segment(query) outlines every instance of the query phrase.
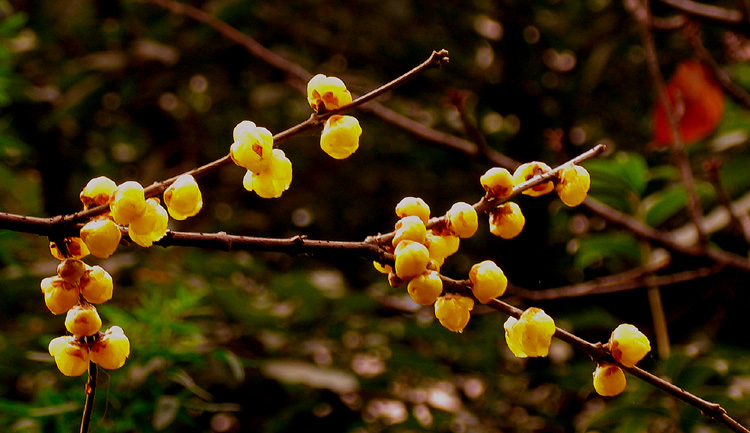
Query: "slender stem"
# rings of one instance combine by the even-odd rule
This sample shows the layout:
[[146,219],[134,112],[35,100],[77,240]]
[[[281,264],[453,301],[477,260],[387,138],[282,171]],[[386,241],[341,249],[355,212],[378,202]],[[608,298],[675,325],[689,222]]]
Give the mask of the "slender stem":
[[86,396],[80,429],[80,433],[86,433],[88,432],[93,410],[95,395],[98,369],[97,371],[97,365],[93,362],[89,361],[88,378],[85,388],[85,392]]
[[639,20],[649,73],[659,102],[663,107],[671,129],[672,143],[671,147],[674,164],[679,171],[680,177],[687,194],[687,207],[688,213],[698,232],[699,244],[706,245],[708,238],[702,220],[702,207],[696,191],[694,177],[690,165],[687,153],[684,148],[685,143],[681,134],[675,108],[666,89],[663,77],[660,70],[650,25],[651,17],[650,4],[649,0],[642,0],[642,14],[634,14]]
[[673,7],[683,12],[696,17],[719,22],[724,24],[737,25],[743,23],[744,19],[742,12],[735,10],[701,3],[688,0],[660,0],[661,2]]
[[[591,343],[560,327],[556,327],[555,337],[566,342],[587,354],[596,362],[602,361],[618,365],[630,374],[688,404],[697,408],[709,418],[719,421],[733,431],[740,433],[750,433],[750,431],[728,415],[725,409],[718,404],[708,401],[680,388],[673,384],[638,367],[626,367],[616,361],[601,343]],[[517,318],[522,314],[522,310],[512,305],[498,299],[494,299],[485,304],[491,308]],[[454,280],[443,277],[444,286],[447,290],[459,293],[474,298],[466,280]]]

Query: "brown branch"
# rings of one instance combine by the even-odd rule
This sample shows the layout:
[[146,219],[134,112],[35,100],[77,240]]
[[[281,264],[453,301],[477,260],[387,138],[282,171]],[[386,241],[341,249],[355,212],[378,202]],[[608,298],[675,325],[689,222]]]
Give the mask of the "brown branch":
[[675,108],[670,100],[659,66],[652,32],[650,26],[651,16],[649,0],[642,0],[643,10],[639,13],[633,13],[641,27],[641,36],[646,56],[646,61],[653,85],[656,97],[660,99],[659,103],[663,106],[672,134],[672,155],[674,164],[679,172],[681,181],[687,192],[687,207],[688,213],[698,232],[700,244],[706,244],[708,239],[702,220],[702,207],[696,191],[694,177],[690,165],[687,153],[684,148],[685,143],[681,135]]
[[743,23],[744,19],[742,12],[735,10],[701,3],[688,0],[659,0],[663,3],[673,7],[682,12],[697,18],[705,19],[731,25],[738,25]]
[[[626,367],[616,361],[601,343],[591,343],[560,327],[556,327],[554,336],[589,355],[596,362],[606,362],[618,365],[625,371],[647,383],[698,409],[708,417],[722,423],[733,431],[741,433],[750,433],[744,426],[728,415],[726,410],[718,404],[708,401],[680,388],[673,384],[638,367]],[[442,277],[445,289],[451,291],[474,298],[467,281],[463,280],[454,280]],[[494,299],[485,304],[489,307],[513,317],[519,318],[523,311],[512,305],[498,299]]]
[[710,182],[715,190],[720,203],[725,208],[729,215],[730,219],[730,225],[737,233],[741,233],[747,243],[750,243],[750,232],[738,217],[732,210],[732,204],[729,194],[721,182],[719,171],[723,161],[717,157],[704,163],[704,169]]
[[89,361],[88,378],[85,388],[85,392],[86,396],[80,429],[80,433],[88,433],[94,404],[95,390],[96,392],[97,372],[98,374],[97,365],[93,362]]
[[578,284],[545,290],[531,290],[514,287],[509,292],[518,297],[534,301],[558,299],[621,292],[649,286],[666,286],[694,280],[716,274],[725,268],[718,266],[704,267],[660,276],[650,275],[653,271],[648,266]]
[[702,41],[699,28],[697,24],[693,23],[686,28],[687,39],[700,59],[703,64],[706,65],[714,78],[728,95],[736,102],[746,108],[750,110],[750,95],[741,87],[734,82],[731,78],[719,65],[708,50],[705,47]]

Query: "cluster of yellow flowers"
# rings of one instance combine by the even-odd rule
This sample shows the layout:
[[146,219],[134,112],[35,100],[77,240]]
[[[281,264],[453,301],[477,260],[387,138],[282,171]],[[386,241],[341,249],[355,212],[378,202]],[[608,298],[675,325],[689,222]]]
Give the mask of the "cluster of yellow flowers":
[[[573,207],[578,205],[586,198],[590,185],[590,175],[582,166],[572,165],[562,169],[553,180],[547,181],[526,189],[522,193],[526,195],[537,197],[555,190],[564,204]],[[541,174],[551,171],[549,166],[541,162],[534,161],[520,165],[512,175],[506,168],[495,167],[488,170],[485,174],[481,176],[480,181],[488,196],[503,201],[510,197],[515,187]],[[525,218],[520,208],[515,202],[507,201],[495,207],[489,214],[490,233],[505,239],[511,239],[520,234],[525,224]]]
[[113,279],[101,266],[89,266],[80,259],[90,254],[105,259],[115,252],[121,241],[121,226],[128,225],[128,235],[135,243],[147,248],[166,234],[169,215],[178,220],[183,220],[198,213],[202,207],[202,197],[196,181],[191,175],[185,174],[177,178],[164,192],[165,210],[156,198],[146,199],[143,186],[130,180],[119,185],[104,176],[91,179],[82,191],[80,197],[85,209],[109,204],[109,211],[91,220],[80,229],[80,237],[66,238],[64,248],[53,242],[50,246],[51,254],[61,261],[57,269],[57,275],[43,279],[40,284],[47,307],[54,314],[67,313],[65,325],[70,335],[54,338],[49,345],[49,353],[53,356],[60,371],[67,376],[78,376],[87,371],[90,360],[106,369],[121,368],[130,353],[130,342],[120,327],[114,326],[101,333],[102,321],[94,305],[103,303],[111,299],[113,294]]
[[[332,115],[325,122],[321,135],[320,146],[327,154],[336,159],[346,159],[359,148],[359,138],[362,132],[359,122],[355,117],[347,115]],[[318,74],[309,81],[307,87],[307,99],[312,109],[319,114],[339,108],[352,103],[352,96],[341,79]]]
[[[649,339],[632,324],[620,324],[612,333],[608,342],[604,347],[608,347],[613,358],[625,367],[633,367],[649,353],[651,349]],[[614,396],[619,394],[626,388],[626,379],[623,371],[618,365],[607,363],[600,363],[596,368],[593,374],[593,382],[596,392],[603,396]]]
[[[278,198],[289,188],[292,180],[292,164],[281,149],[273,148],[274,142],[273,136],[269,130],[250,121],[242,121],[234,128],[233,135],[234,142],[230,147],[230,157],[235,164],[248,170],[243,179],[243,185],[246,190],[256,192],[261,198]],[[351,116],[332,115],[325,121],[319,145],[327,154],[336,159],[345,159],[357,150],[362,130],[357,119]],[[318,74],[309,81],[307,88],[307,99],[312,109],[317,113],[323,113],[352,103],[352,96],[341,79]]]
[[234,141],[230,148],[230,156],[235,163],[247,170],[243,180],[243,185],[246,190],[256,192],[261,198],[277,198],[290,187],[292,179],[292,167],[291,163],[282,150],[273,148],[273,137],[268,129],[261,127],[250,121],[242,121],[234,128],[233,135]]

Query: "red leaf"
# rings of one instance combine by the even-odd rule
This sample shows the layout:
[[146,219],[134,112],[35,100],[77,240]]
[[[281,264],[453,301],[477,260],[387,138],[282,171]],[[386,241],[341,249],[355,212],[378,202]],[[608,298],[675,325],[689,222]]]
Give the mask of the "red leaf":
[[[678,124],[680,135],[685,145],[695,142],[711,134],[717,127],[721,120],[724,110],[724,95],[720,86],[714,79],[707,67],[696,61],[688,60],[679,64],[673,76],[666,84],[665,91],[669,99]],[[660,99],[654,106],[654,144],[658,147],[664,147],[673,144],[674,139],[664,105]]]

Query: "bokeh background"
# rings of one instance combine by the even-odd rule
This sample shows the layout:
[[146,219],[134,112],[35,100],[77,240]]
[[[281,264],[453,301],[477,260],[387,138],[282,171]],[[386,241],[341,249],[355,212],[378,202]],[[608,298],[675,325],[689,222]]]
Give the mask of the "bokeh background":
[[[177,248],[123,246],[108,260],[86,259],[106,268],[115,278],[115,298],[99,308],[106,326],[120,325],[132,341],[132,355],[122,370],[102,371],[92,422],[92,432],[284,432],[305,429],[350,432],[405,431],[500,432],[710,432],[723,430],[693,409],[630,377],[627,392],[611,400],[596,396],[590,383],[594,362],[557,340],[548,359],[516,360],[504,344],[503,315],[479,306],[464,334],[453,334],[439,325],[430,307],[419,308],[360,257],[328,259]],[[490,147],[519,161],[540,160],[554,165],[604,142],[608,154],[590,163],[594,197],[657,228],[670,229],[685,225],[684,196],[668,153],[651,147],[653,94],[638,26],[621,2],[609,0],[387,0],[315,1],[193,0],[184,2],[205,10],[309,71],[341,77],[353,93],[362,94],[402,74],[440,48],[450,51],[450,64],[429,72],[379,99],[386,107],[438,130],[467,137],[453,100],[459,94]],[[277,133],[310,117],[306,98],[279,72],[207,26],[145,1],[0,1],[0,210],[39,217],[79,211],[78,193],[90,178],[101,175],[149,184],[226,155],[234,125],[248,119]],[[395,204],[405,196],[422,196],[439,215],[457,201],[473,203],[484,195],[478,177],[492,166],[486,160],[426,142],[363,111],[353,111],[364,129],[360,148],[349,160],[335,161],[319,150],[319,131],[306,132],[280,144],[295,168],[292,186],[280,199],[264,200],[241,188],[244,169],[229,167],[200,179],[205,206],[197,217],[170,225],[175,230],[354,241],[393,230]],[[46,351],[49,340],[65,332],[62,318],[52,316],[43,303],[38,281],[54,273],[57,261],[48,254],[48,239],[0,230],[0,430],[6,432],[68,432],[79,428],[85,379],[62,377]],[[541,290],[570,285],[645,265],[657,248],[583,210],[566,208],[556,197],[519,198],[527,226],[518,238],[504,241],[489,234],[484,217],[479,231],[442,269],[446,275],[463,279],[472,263],[491,258],[504,269],[514,289]],[[688,390],[722,405],[741,421],[750,421],[750,359],[746,334],[747,274],[725,269],[713,276],[662,288],[671,356],[650,355],[642,365]],[[644,287],[620,293],[535,302],[510,297],[519,307],[542,306],[564,327],[592,341],[605,341],[618,322],[634,323],[653,338],[652,316]],[[723,121],[712,136],[689,147],[704,204],[710,211],[719,201],[701,169],[703,162],[720,156],[724,183],[732,199],[741,197],[750,185],[747,112],[727,99]],[[711,23],[702,28],[705,43],[739,84],[750,84],[743,59],[726,56],[726,28]],[[695,54],[681,31],[656,32],[658,54],[666,75]],[[741,235],[727,227],[711,239],[722,247],[746,256],[748,247]],[[685,271],[711,263],[674,255],[672,271]],[[656,14],[673,13],[657,2]]]

